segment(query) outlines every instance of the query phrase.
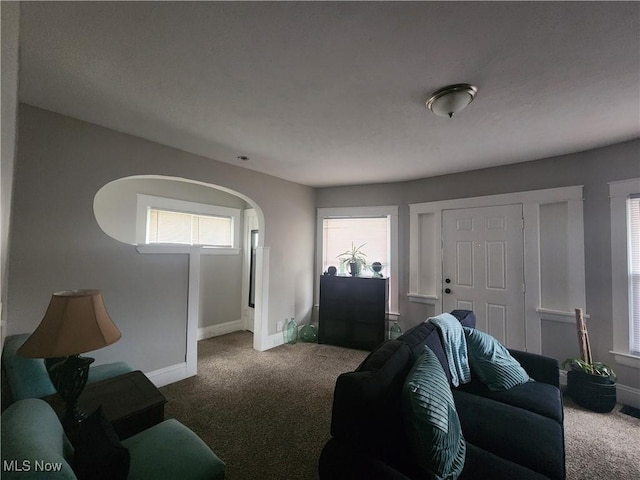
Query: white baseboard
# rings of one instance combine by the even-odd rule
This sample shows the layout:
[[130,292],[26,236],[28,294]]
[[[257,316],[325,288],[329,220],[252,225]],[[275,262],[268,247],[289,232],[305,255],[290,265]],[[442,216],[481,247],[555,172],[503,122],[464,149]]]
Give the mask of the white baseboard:
[[242,319],[237,320],[220,324],[212,325],[205,327],[198,327],[197,340],[202,340],[213,337],[230,333],[241,330],[243,330],[243,323]]
[[626,405],[636,408],[640,409],[640,389],[633,388],[625,385],[617,384],[616,392],[617,398],[617,402]]
[[276,347],[282,345],[284,345],[284,333],[281,331],[269,336],[268,339],[268,343],[273,346],[270,348]]
[[276,347],[284,344],[284,335],[282,331],[281,331],[267,337],[265,342],[263,343],[263,347],[261,351],[265,351]]
[[[195,371],[190,373],[186,362],[165,367],[151,372],[145,372],[146,375],[157,388],[191,377],[197,373]],[[237,331],[242,330],[243,324],[242,320],[238,320],[221,324],[198,328],[197,339],[200,340]]]
[[[633,388],[623,384],[617,383],[616,386],[616,392],[617,402],[626,405],[631,406],[635,408],[640,408],[640,389]],[[560,386],[566,386],[567,382],[567,372],[561,369],[560,374]]]
[[183,363],[177,364],[166,367],[150,372],[145,372],[146,375],[157,388],[182,380],[192,375],[188,374],[186,361]]

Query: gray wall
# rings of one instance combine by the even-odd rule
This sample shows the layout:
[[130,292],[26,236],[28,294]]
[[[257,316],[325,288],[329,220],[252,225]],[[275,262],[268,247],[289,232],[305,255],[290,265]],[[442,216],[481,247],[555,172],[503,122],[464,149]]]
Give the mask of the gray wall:
[[52,292],[72,288],[96,288],[102,290],[107,308],[122,331],[124,337],[114,345],[92,353],[98,362],[121,359],[144,371],[153,371],[185,360],[188,259],[186,255],[141,255],[131,246],[112,239],[99,228],[93,213],[93,199],[99,188],[112,181],[133,175],[165,175],[190,179],[225,187],[249,197],[262,209],[265,219],[263,241],[270,253],[268,334],[276,335],[276,322],[287,317],[308,318],[312,307],[315,193],[313,189],[228,164],[201,157],[81,121],[25,105],[20,105],[18,153],[15,174],[11,244],[9,259],[8,333],[32,332],[42,318]]
[[[401,319],[405,327],[412,326],[433,314],[433,307],[409,302],[405,294],[409,291],[409,204],[457,198],[471,197],[584,184],[584,209],[587,313],[591,316],[589,330],[594,358],[609,364],[615,368],[621,383],[636,388],[640,387],[640,376],[635,369],[616,364],[609,352],[613,345],[610,223],[608,182],[640,176],[640,139],[604,148],[553,158],[400,183],[319,189],[317,193],[317,207],[355,206],[396,204],[400,206],[399,211],[400,278],[399,283]],[[577,354],[578,349],[574,326],[570,324],[554,324],[543,322],[543,352],[562,360]]]
[[242,281],[243,253],[236,255],[201,255],[200,299],[200,314],[198,326],[204,327],[232,322],[241,319],[243,305],[242,300]]
[[[99,226],[110,236],[127,244],[136,244],[137,193],[244,210],[250,207],[242,198],[220,190],[196,184],[173,180],[136,178],[117,180],[106,185],[95,195],[94,210]],[[236,255],[201,255],[200,309],[199,313],[198,326],[203,327],[236,321],[241,319],[242,272],[244,255],[242,250]],[[239,248],[243,249],[242,225],[240,231]]]
[[19,11],[19,2],[0,2],[1,30],[1,132],[0,185],[0,303],[3,307],[0,317],[3,326],[0,336],[0,346],[4,343],[6,312],[4,305],[6,304],[8,284],[8,255],[13,173],[14,169],[17,107],[18,69]]

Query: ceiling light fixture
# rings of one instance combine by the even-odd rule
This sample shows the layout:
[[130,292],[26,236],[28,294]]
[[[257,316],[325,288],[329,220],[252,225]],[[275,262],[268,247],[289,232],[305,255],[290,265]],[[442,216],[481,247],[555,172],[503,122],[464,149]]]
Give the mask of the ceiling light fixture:
[[477,88],[469,84],[456,84],[444,87],[434,92],[430,98],[426,101],[426,107],[438,116],[447,117],[451,118],[455,114],[462,110],[473,101],[477,93]]
[[242,161],[248,161],[249,159],[249,157],[248,156],[240,155],[236,157],[238,158],[237,159],[241,160]]

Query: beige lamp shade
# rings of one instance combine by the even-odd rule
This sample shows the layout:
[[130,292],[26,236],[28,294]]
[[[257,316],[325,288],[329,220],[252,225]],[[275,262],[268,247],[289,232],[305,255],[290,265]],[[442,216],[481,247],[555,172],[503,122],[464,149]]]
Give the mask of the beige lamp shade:
[[99,349],[114,343],[121,338],[121,333],[109,316],[104,305],[101,292],[97,290],[74,290],[54,293],[44,317],[38,327],[17,352],[21,356],[33,358],[51,358],[68,356]]

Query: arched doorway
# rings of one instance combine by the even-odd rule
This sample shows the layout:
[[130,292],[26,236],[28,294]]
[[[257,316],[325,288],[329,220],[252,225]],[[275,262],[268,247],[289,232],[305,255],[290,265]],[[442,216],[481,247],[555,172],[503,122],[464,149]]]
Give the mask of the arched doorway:
[[[239,210],[251,211],[259,234],[252,250],[253,254],[252,275],[241,275],[243,282],[252,280],[251,292],[253,308],[253,348],[257,350],[267,349],[268,257],[268,248],[264,247],[265,220],[261,207],[247,195],[222,186],[181,177],[154,175],[136,175],[115,180],[103,186],[94,197],[94,213],[99,226],[109,236],[121,242],[132,245],[142,254],[180,253],[189,255],[189,269],[186,332],[186,359],[183,378],[197,374],[197,349],[199,321],[203,304],[201,275],[203,264],[212,252],[197,246],[185,245],[150,245],[140,238],[140,230],[146,221],[146,210],[141,207],[141,197],[153,196],[185,202],[217,203],[222,208],[234,207]],[[246,237],[242,228],[235,233],[245,240],[239,242],[243,250],[247,248]],[[238,294],[244,296],[244,291]]]

